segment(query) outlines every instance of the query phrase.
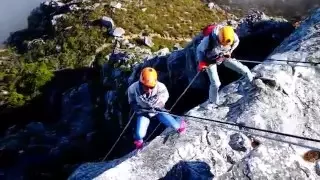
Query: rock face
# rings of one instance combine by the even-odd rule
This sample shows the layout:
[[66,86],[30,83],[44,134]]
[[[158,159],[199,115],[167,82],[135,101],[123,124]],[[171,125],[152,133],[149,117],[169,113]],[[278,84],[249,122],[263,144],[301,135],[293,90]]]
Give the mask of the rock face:
[[101,19],[101,21],[102,25],[108,28],[112,28],[111,29],[115,26],[114,23],[113,19],[109,17],[105,16],[104,15]]
[[[292,178],[299,179],[320,179],[316,171],[318,164],[304,161],[302,157],[309,149],[257,137],[261,143],[258,147],[254,148],[249,145],[247,140],[248,130],[242,129],[245,133],[236,134],[238,129],[221,125],[208,121],[187,117],[188,130],[186,134],[178,138],[174,135],[167,137],[170,129],[168,129],[150,143],[137,155],[133,152],[122,158],[107,162],[82,164],[68,179],[78,179],[190,179],[288,179]],[[320,123],[320,78],[319,67],[304,67],[269,64],[261,64],[253,68],[254,74],[258,77],[253,84],[248,84],[245,80],[241,79],[226,86],[220,92],[222,106],[212,111],[204,111],[196,107],[188,112],[187,115],[243,124],[254,127],[319,139]],[[301,24],[299,28],[284,41],[269,57],[303,61],[319,61],[320,23],[320,8]],[[277,136],[277,138],[320,148],[320,143],[315,143]],[[190,63],[186,63],[183,70],[186,75],[195,68]],[[270,134],[255,131],[254,133],[275,137]],[[173,53],[168,60],[172,59],[179,54]],[[272,84],[263,79],[274,79]],[[175,62],[180,62],[177,56]],[[172,68],[175,64],[167,67]]]
[[116,37],[121,37],[125,32],[125,30],[123,28],[119,27],[118,27],[114,29],[110,32],[111,34],[112,35]]
[[89,88],[87,82],[78,88],[71,89],[63,95],[61,109],[62,107],[62,117],[59,122],[55,125],[55,129],[47,125],[40,122],[32,122],[28,124],[23,128],[13,126],[7,130],[6,134],[7,136],[0,140],[1,168],[6,167],[8,168],[3,170],[4,178],[0,174],[0,179],[15,179],[21,176],[24,176],[28,168],[37,167],[40,163],[49,164],[55,161],[59,161],[62,155],[71,156],[64,154],[71,151],[75,155],[75,149],[80,149],[84,153],[81,156],[88,154],[88,149],[83,147],[88,147],[88,143],[92,142],[91,138],[93,131],[92,111],[93,107],[90,97]]

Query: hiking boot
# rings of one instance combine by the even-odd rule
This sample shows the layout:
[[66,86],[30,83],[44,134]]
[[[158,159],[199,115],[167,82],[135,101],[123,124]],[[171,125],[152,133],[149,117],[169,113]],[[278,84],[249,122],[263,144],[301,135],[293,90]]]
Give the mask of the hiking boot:
[[136,147],[136,149],[142,149],[143,145],[143,140],[138,140],[134,141],[134,143]]
[[181,120],[180,128],[177,130],[179,134],[184,134],[186,130],[186,124],[185,120]]

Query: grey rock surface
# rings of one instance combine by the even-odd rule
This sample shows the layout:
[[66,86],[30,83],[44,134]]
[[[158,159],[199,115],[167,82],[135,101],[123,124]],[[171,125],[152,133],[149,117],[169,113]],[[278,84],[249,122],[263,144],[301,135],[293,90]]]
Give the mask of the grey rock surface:
[[[238,128],[214,123],[189,117],[187,121],[188,128],[186,134],[180,137],[172,136],[167,137],[171,129],[167,129],[146,146],[140,153],[133,152],[122,158],[107,162],[82,164],[68,179],[97,179],[118,179],[157,179],[169,177],[186,179],[193,177],[200,179],[316,179],[320,178],[316,173],[315,163],[303,161],[302,155],[310,149],[257,137],[261,143],[258,147],[254,148],[247,145],[246,141],[238,141],[245,143],[229,143],[233,139],[242,139],[234,135]],[[269,64],[261,64],[253,68],[254,74],[262,79],[257,79],[253,84],[249,84],[243,79],[231,83],[220,91],[221,106],[211,111],[202,110],[196,107],[189,111],[187,115],[243,124],[249,126],[307,137],[320,139],[320,75],[319,67],[303,67]],[[320,9],[302,23],[300,27],[277,48],[270,56],[280,56],[289,60],[295,57],[306,57],[299,60],[319,62],[320,56],[319,52],[320,32]],[[320,148],[320,143],[308,142],[286,137],[275,136],[260,132],[242,129],[246,135],[250,133],[255,133]],[[174,52],[169,56],[168,61],[175,59],[175,62],[185,60],[179,52]],[[185,64],[183,73],[188,74],[195,66]],[[241,151],[234,150],[234,144],[242,145],[247,148]],[[191,53],[185,53],[182,55],[194,55]],[[189,48],[182,51],[190,51]]]
[[76,136],[83,135],[90,132],[91,131],[93,127],[93,123],[91,118],[92,114],[93,105],[92,104],[90,95],[89,90],[89,86],[87,83],[83,83],[85,84],[80,85],[77,89],[75,88],[65,94],[64,94],[63,98],[62,109],[62,118],[61,120],[68,125],[71,133],[70,136]]
[[119,27],[118,27],[114,29],[110,32],[111,34],[112,35],[116,37],[120,37],[124,35],[122,34],[125,34],[125,30],[123,28]]
[[102,25],[106,27],[111,29],[114,28],[115,25],[113,19],[109,17],[105,16],[104,15],[101,19],[101,21]]
[[122,4],[116,1],[112,1],[111,3],[110,1],[110,6],[113,8],[120,9],[122,6]]
[[169,48],[163,48],[154,53],[155,55],[160,56],[165,56],[169,54],[170,52]]
[[143,38],[144,44],[148,46],[149,47],[153,47],[154,44],[151,37],[147,36],[144,36]]
[[315,170],[318,176],[320,176],[320,160],[318,160],[315,165]]

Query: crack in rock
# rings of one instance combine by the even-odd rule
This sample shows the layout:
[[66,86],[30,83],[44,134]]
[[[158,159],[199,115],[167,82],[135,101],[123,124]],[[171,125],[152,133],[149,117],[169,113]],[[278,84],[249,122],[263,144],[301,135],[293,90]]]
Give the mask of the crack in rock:
[[227,155],[227,162],[228,162],[233,165],[234,163],[235,165],[236,161],[234,161],[230,155]]
[[318,176],[320,176],[320,160],[318,160],[315,164],[315,171]]
[[302,170],[302,172],[304,172],[308,178],[309,176],[310,178],[310,174],[311,172],[306,168],[301,166],[299,162],[295,161],[295,163],[297,167],[298,168]]
[[244,175],[250,180],[251,180],[250,174],[250,170],[248,162],[246,165],[245,163],[245,168],[243,170]]
[[208,130],[208,126],[205,126],[206,133],[205,137],[208,145],[210,146],[211,144],[209,136],[210,131]]

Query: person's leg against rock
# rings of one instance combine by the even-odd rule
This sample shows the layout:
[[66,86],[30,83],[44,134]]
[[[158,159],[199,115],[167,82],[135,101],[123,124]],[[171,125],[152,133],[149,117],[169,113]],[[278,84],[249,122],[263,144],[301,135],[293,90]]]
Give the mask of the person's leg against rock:
[[144,116],[138,116],[137,119],[137,123],[135,133],[135,139],[134,144],[135,144],[137,149],[139,149],[143,147],[143,139],[145,136],[147,132],[148,127],[150,122],[149,118],[148,118]]
[[161,112],[162,113],[158,113],[156,117],[158,118],[161,123],[162,123],[167,127],[171,127],[175,129],[178,133],[182,133],[185,132],[186,128],[186,124],[184,119],[180,119],[182,120],[180,122],[171,115],[167,113]]
[[213,64],[209,66],[207,70],[207,73],[209,77],[210,83],[209,92],[209,96],[208,100],[200,105],[201,108],[211,109],[216,107],[219,101],[219,97],[218,94],[219,88],[221,84],[218,74],[217,69],[217,65],[215,64]]
[[252,82],[254,76],[253,75],[249,68],[241,63],[242,62],[240,62],[235,59],[229,58],[227,59],[222,63],[226,66],[226,67],[236,72],[245,76],[246,76],[247,80],[250,82]]

